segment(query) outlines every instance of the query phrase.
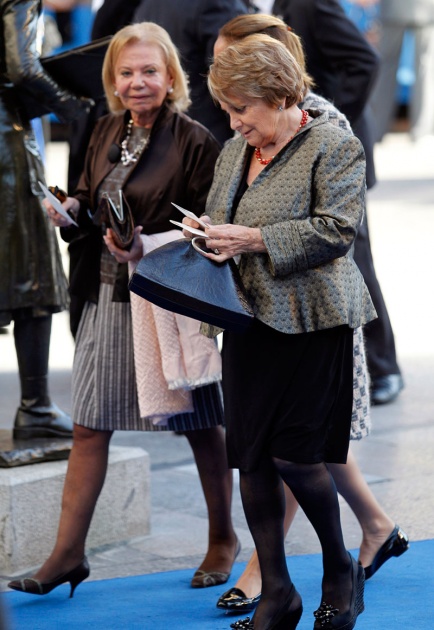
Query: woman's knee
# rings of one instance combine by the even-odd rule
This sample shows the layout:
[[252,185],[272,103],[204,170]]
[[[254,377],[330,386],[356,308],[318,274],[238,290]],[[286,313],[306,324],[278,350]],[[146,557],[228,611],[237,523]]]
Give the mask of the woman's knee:
[[311,474],[319,470],[319,469],[325,465],[321,463],[308,464],[310,463],[299,463],[281,459],[273,456],[273,462],[279,473],[285,481],[298,479],[302,476]]
[[108,446],[113,432],[111,431],[97,431],[74,423],[73,430],[73,441],[74,445],[80,445],[84,447],[90,446],[93,448],[103,447]]
[[221,427],[211,427],[211,428],[191,430],[192,431],[186,431],[183,433],[189,442],[192,448],[196,446],[210,445],[214,445],[214,448],[216,448],[219,442],[224,442],[224,436],[223,431]]

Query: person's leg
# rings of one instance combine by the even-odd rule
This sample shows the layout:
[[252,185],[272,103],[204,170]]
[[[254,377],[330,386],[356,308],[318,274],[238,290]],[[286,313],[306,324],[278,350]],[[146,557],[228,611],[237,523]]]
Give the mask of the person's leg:
[[255,630],[269,627],[271,621],[279,612],[292,612],[296,617],[301,605],[301,600],[298,594],[294,595],[292,601],[287,601],[292,592],[292,582],[287,568],[284,545],[284,530],[283,525],[285,513],[285,501],[282,481],[271,459],[263,459],[257,469],[252,472],[246,472],[240,471],[240,488],[243,506],[248,525],[254,541],[258,556],[262,577],[262,596],[254,615]]
[[323,560],[322,600],[339,609],[339,615],[349,610],[353,585],[351,560],[344,543],[340,519],[340,510],[336,488],[332,477],[325,463],[309,464],[299,464],[274,458],[275,463],[282,478],[291,489],[296,499],[314,528],[321,544]]
[[[243,572],[234,586],[244,592],[247,598],[251,598],[255,597],[261,592],[262,586],[261,574],[257,552],[255,550],[249,560]],[[285,538],[292,523],[298,508],[298,504],[293,494],[286,484],[284,484],[285,502],[285,511],[283,529]]]
[[394,114],[397,106],[396,101],[397,73],[405,29],[405,26],[397,24],[383,24],[381,36],[380,54],[382,62],[377,80],[370,99],[374,115],[374,141],[377,142],[381,141],[384,135],[389,131],[394,118]]
[[85,554],[85,544],[87,535],[98,497],[103,486],[107,468],[109,445],[112,432],[106,431],[96,431],[74,424],[74,440],[68,464],[63,493],[61,513],[56,542],[52,552],[47,560],[33,577],[43,583],[51,581],[58,576],[71,570],[80,563]]
[[429,136],[434,137],[434,88],[432,82],[432,78],[434,75],[434,27],[432,24],[413,28],[415,43],[414,59],[418,61],[414,64],[416,77],[412,87],[410,107],[410,119],[411,135],[414,141]]
[[360,523],[363,534],[363,538],[359,553],[359,560],[364,567],[370,566],[375,555],[394,529],[395,524],[385,512],[376,499],[363,476],[353,454],[350,449],[346,464],[328,464],[339,493],[346,501]]
[[52,317],[48,315],[43,317],[17,317],[14,321],[14,338],[19,371],[21,390],[21,400],[14,422],[14,439],[27,439],[35,437],[72,437],[72,419],[52,403],[49,393],[48,380],[49,353]]
[[359,230],[354,245],[354,259],[362,274],[377,312],[378,317],[366,325],[363,330],[365,341],[367,365],[371,381],[371,404],[387,404],[396,398],[404,386],[396,355],[394,335],[384,298],[375,271],[371,248],[367,216],[366,213]]
[[[209,573],[216,572],[230,574],[239,543],[233,528],[231,516],[232,486],[232,471],[228,468],[224,432],[220,426],[207,429],[201,429],[185,432],[193,452],[203,490],[208,512],[209,524],[209,534],[208,551],[198,571]],[[197,587],[203,585],[198,583]]]

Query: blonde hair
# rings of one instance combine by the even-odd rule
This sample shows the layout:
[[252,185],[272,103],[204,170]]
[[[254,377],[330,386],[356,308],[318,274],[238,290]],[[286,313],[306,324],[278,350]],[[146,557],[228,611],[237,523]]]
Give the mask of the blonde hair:
[[162,52],[168,71],[173,79],[173,91],[167,95],[166,101],[171,109],[178,112],[185,111],[191,103],[189,96],[188,79],[181,66],[178,52],[166,30],[153,22],[143,22],[127,26],[118,31],[111,40],[104,59],[102,73],[102,79],[109,110],[115,114],[122,114],[125,110],[119,98],[115,96],[113,88],[115,81],[114,69],[121,51],[128,45],[138,43],[150,44],[158,46]]
[[292,31],[283,20],[275,16],[266,14],[243,14],[232,19],[224,25],[219,31],[219,37],[224,38],[229,45],[246,37],[256,34],[262,34],[267,35],[283,43],[294,57],[301,68],[304,75],[304,81],[306,85],[306,92],[314,87],[314,79],[307,73],[306,66],[305,55],[301,38]]
[[302,101],[306,90],[306,86],[302,69],[294,57],[281,42],[267,35],[258,34],[249,36],[234,42],[217,55],[210,69],[208,77],[208,86],[211,94],[214,99],[221,102],[230,102],[231,96],[237,96],[255,99],[262,99],[271,106],[279,106],[284,99],[287,108]]

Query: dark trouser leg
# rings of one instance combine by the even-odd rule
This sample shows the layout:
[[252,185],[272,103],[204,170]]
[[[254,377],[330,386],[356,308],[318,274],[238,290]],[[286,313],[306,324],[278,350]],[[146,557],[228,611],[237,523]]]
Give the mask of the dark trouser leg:
[[72,437],[72,423],[71,418],[52,403],[48,392],[48,366],[52,316],[40,317],[17,318],[14,323],[14,335],[21,387],[21,402],[16,415],[14,425],[14,439],[30,439],[34,437]]
[[369,374],[373,380],[380,377],[392,374],[401,374],[397,363],[394,336],[385,302],[376,275],[372,255],[366,214],[355,241],[354,259],[362,274],[377,312],[378,318],[367,324],[364,328],[367,361]]

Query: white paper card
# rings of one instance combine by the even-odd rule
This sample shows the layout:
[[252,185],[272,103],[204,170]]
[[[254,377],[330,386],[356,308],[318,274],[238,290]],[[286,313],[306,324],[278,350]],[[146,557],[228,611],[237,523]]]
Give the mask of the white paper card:
[[49,190],[43,183],[39,181],[39,184],[45,196],[56,211],[60,214],[66,219],[68,220],[68,224],[74,225],[78,227],[78,225],[71,217],[66,211],[63,207],[61,203],[54,194],[52,194]]
[[[204,229],[208,227],[210,226],[203,221],[203,220],[198,217],[192,212],[183,208],[172,202],[171,203],[187,217],[199,223]],[[188,229],[190,228],[185,228]]]
[[170,220],[171,223],[188,231],[197,236],[200,236],[204,238],[210,238],[204,231],[191,227],[180,222],[174,220]]

